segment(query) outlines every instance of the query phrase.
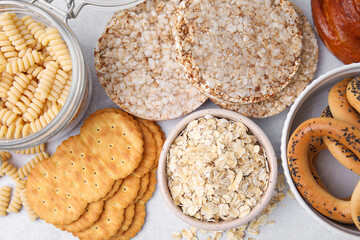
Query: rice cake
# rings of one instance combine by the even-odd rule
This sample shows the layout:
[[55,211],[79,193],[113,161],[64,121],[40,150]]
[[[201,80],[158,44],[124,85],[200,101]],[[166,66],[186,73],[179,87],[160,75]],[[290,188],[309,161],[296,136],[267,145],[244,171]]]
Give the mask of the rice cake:
[[256,118],[266,118],[280,113],[290,106],[305,88],[312,80],[316,71],[319,54],[317,40],[313,29],[300,8],[294,5],[296,11],[299,16],[299,27],[303,35],[302,51],[300,56],[301,62],[298,70],[294,77],[290,82],[283,90],[267,99],[258,103],[248,104],[241,104],[228,102],[220,99],[212,98],[210,99],[218,105],[224,108],[235,111],[249,117]]
[[198,1],[191,0],[180,2],[175,30],[176,46],[178,50],[180,63],[184,65],[187,72],[188,80],[197,88],[211,97],[231,102],[246,104],[258,102],[266,99],[283,89],[290,81],[295,74],[300,64],[300,56],[302,45],[302,34],[298,27],[298,17],[291,2],[287,0],[264,1],[248,0],[230,1],[232,0]]
[[182,116],[194,110],[206,101],[207,97],[195,88],[186,80],[184,68],[177,62],[175,45],[172,30],[175,24],[175,4],[170,1],[158,0],[150,0],[129,9],[117,12],[107,26],[105,31],[98,41],[95,51],[95,65],[100,82],[111,99],[124,110],[138,117],[153,120],[168,120]]

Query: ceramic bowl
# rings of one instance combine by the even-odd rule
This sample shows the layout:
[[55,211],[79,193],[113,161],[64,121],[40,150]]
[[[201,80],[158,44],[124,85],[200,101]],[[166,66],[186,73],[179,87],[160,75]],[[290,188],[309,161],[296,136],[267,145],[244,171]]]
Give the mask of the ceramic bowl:
[[[335,69],[321,76],[312,82],[300,95],[294,103],[287,116],[282,133],[281,146],[281,151],[282,163],[287,181],[298,202],[308,213],[322,224],[339,233],[344,234],[348,237],[353,236],[360,236],[360,231],[353,225],[342,224],[329,219],[319,213],[309,205],[304,200],[296,188],[290,175],[287,163],[287,146],[288,140],[294,130],[304,121],[311,118],[320,116],[323,110],[328,104],[328,92],[333,85],[346,77],[360,76],[360,63],[346,65]],[[360,177],[343,166],[327,151],[323,151],[319,154],[316,167],[320,177],[331,194],[339,198],[350,196],[354,188]]]
[[[272,196],[276,184],[277,176],[277,159],[270,141],[264,132],[250,119],[242,115],[232,111],[221,109],[207,109],[205,110],[197,111],[191,114],[186,117],[176,125],[167,138],[163,146],[159,162],[158,173],[158,180],[162,196],[166,204],[175,215],[182,220],[190,225],[200,229],[208,230],[221,231],[240,226],[247,223],[253,219],[266,207]],[[211,115],[219,118],[223,118],[235,121],[239,121],[246,125],[252,134],[256,136],[260,144],[264,149],[266,153],[270,171],[269,186],[258,203],[246,217],[236,219],[227,221],[220,221],[216,223],[199,220],[183,213],[180,207],[175,205],[168,188],[166,170],[167,154],[174,140],[186,127],[193,120],[206,116],[207,115]]]

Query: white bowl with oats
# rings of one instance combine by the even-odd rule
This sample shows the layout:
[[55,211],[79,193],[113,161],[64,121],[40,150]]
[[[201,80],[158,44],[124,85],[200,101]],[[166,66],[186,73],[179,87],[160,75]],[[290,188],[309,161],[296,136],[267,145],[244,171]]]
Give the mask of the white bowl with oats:
[[240,226],[247,223],[257,216],[266,206],[272,197],[277,178],[277,163],[276,156],[270,141],[264,132],[251,119],[232,111],[221,109],[207,109],[192,113],[177,124],[165,141],[160,157],[158,175],[160,190],[165,202],[175,215],[185,222],[199,229],[221,231]]

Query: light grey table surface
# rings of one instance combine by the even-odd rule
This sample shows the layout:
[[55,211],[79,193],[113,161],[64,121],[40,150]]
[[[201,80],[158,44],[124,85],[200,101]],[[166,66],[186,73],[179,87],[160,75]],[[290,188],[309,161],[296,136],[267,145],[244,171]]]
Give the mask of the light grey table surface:
[[[259,236],[254,236],[246,235],[257,239],[266,239],[270,240],[275,239],[317,239],[319,240],[346,239],[344,236],[336,234],[315,220],[302,209],[295,199],[287,197],[284,201],[280,203],[278,208],[269,216],[269,220],[276,220],[275,225],[262,227]],[[103,31],[106,24],[113,14],[115,9],[105,8],[85,7],[77,18],[69,21],[70,26],[77,36],[91,71],[93,86],[93,97],[85,117],[99,109],[116,106],[105,93],[97,79],[94,64],[93,50],[96,43]],[[45,240],[76,239],[71,234],[64,232],[45,222],[40,220],[31,223],[24,208],[20,213],[13,214],[0,218],[0,240],[18,240],[22,239],[37,240]],[[190,227],[174,216],[166,206],[162,198],[158,189],[157,189],[146,207],[147,211],[146,221],[142,229],[134,239],[171,239],[171,233]],[[278,156],[280,156],[280,142],[282,127],[288,111],[288,109],[282,113],[273,117],[256,121],[268,135]],[[328,51],[319,39],[320,57],[318,67],[315,78],[328,71],[344,64],[339,61]],[[312,24],[310,0],[294,0],[293,2],[301,8]],[[57,146],[71,135],[75,135],[79,133],[79,128],[82,122],[69,134],[58,141],[49,143],[47,148],[49,153],[54,153]],[[165,121],[159,123],[167,135],[172,128],[180,119]],[[21,158],[17,156],[11,161],[17,166],[23,165],[30,157]],[[14,183],[7,177],[0,177],[0,186],[7,185],[14,187]],[[217,107],[212,102],[208,101],[199,109]],[[200,239],[206,239],[202,233]],[[223,239],[227,239],[224,235]]]

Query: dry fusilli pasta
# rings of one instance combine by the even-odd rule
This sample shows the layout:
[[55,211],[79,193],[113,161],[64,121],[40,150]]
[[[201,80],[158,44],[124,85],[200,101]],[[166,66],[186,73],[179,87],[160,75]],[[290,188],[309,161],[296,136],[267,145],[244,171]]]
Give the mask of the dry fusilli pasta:
[[7,186],[4,186],[0,188],[0,216],[6,216],[7,214],[7,209],[10,201],[11,189],[11,188]]
[[36,90],[35,97],[41,99],[46,99],[49,93],[51,86],[52,86],[56,76],[59,67],[57,63],[53,61],[46,63],[45,68],[42,73],[40,78],[38,86]]
[[3,125],[10,126],[13,122],[17,120],[18,116],[18,115],[9,110],[5,108],[4,108],[0,110],[0,118]]
[[12,165],[12,164],[7,161],[3,162],[2,161],[1,167],[1,171],[11,178],[15,181],[17,181],[19,178],[19,176],[17,168]]
[[43,143],[34,147],[30,148],[24,150],[16,151],[16,153],[21,154],[26,154],[26,155],[38,153],[46,151],[45,150],[45,143]]
[[6,64],[6,71],[10,73],[11,74],[19,72],[25,72],[31,67],[40,62],[43,58],[42,53],[35,50],[34,49],[31,53],[27,53],[21,58],[16,58]]
[[28,201],[27,195],[26,188],[22,190],[21,195],[21,199],[24,207],[28,214],[30,219],[33,221],[34,221],[39,218],[39,217],[31,207]]
[[15,191],[7,210],[8,213],[18,213],[22,206],[21,193],[25,188],[26,186],[26,180],[18,179],[16,182],[16,184]]
[[18,170],[19,176],[20,178],[24,178],[28,176],[30,173],[32,169],[37,163],[42,161],[44,159],[49,157],[49,155],[45,152],[40,152],[37,156],[32,159],[20,168]]
[[9,13],[4,13],[0,15],[0,25],[4,31],[6,35],[12,43],[12,44],[18,52],[19,51],[27,47],[25,40],[24,41],[23,37],[17,28],[14,21],[13,20],[13,15]]

